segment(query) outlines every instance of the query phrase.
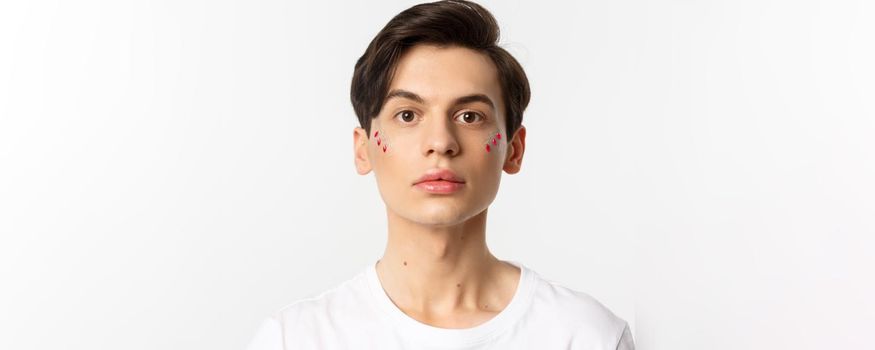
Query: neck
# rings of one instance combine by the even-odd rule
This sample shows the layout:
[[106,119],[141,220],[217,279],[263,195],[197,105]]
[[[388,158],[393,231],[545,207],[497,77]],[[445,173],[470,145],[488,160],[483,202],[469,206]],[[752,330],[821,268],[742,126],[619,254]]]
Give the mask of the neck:
[[384,254],[377,264],[377,270],[386,293],[402,310],[420,314],[449,314],[462,310],[477,310],[493,301],[493,307],[507,297],[495,298],[495,290],[503,281],[496,280],[504,265],[488,251],[485,240],[486,210],[460,224],[445,226],[433,226],[412,222],[390,212],[388,214],[388,241]]

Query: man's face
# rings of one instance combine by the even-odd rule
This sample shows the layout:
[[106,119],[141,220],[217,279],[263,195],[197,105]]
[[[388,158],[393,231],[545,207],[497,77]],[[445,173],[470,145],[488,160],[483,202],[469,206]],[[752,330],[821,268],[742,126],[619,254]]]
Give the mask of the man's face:
[[[510,143],[507,142],[504,103],[497,70],[489,57],[467,48],[418,45],[411,48],[401,57],[389,89],[389,95],[378,117],[372,120],[370,136],[361,128],[355,129],[356,163],[358,173],[363,174],[374,171],[380,193],[389,210],[406,219],[423,225],[444,226],[458,224],[484,211],[496,196],[500,181],[502,168],[509,173],[516,173],[521,163],[524,146],[525,129],[521,127]],[[436,190],[434,186],[415,183],[430,169],[449,169],[465,182],[450,192]],[[462,100],[465,96],[481,96]]]

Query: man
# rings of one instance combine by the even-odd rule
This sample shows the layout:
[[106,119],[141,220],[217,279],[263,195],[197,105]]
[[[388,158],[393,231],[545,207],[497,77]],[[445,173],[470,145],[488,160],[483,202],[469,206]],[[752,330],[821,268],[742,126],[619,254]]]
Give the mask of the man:
[[485,239],[487,210],[498,190],[502,170],[513,175],[520,170],[525,148],[526,128],[520,123],[530,95],[527,77],[518,62],[498,45],[498,27],[492,15],[479,5],[465,1],[443,1],[417,5],[395,16],[374,39],[356,64],[351,89],[352,103],[361,125],[354,130],[355,165],[359,175],[373,172],[388,214],[388,242],[383,256],[352,279],[314,297],[303,299],[283,308],[266,321],[250,344],[250,350],[323,349],[634,349],[628,324],[587,294],[545,280],[521,263],[499,260],[489,252]]

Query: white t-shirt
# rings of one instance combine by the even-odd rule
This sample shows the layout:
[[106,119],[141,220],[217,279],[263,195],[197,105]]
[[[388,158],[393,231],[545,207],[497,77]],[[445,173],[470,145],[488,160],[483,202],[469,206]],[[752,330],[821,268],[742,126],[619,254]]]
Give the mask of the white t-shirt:
[[266,319],[249,345],[248,350],[363,349],[543,349],[634,350],[634,343],[627,322],[614,314],[605,306],[589,295],[544,279],[540,275],[515,261],[506,261],[522,269],[516,291],[508,305],[491,319],[472,328],[457,329],[439,328],[422,323],[404,313],[395,305],[384,291],[377,275],[375,261],[354,277],[316,296],[299,300],[277,311],[273,316]]

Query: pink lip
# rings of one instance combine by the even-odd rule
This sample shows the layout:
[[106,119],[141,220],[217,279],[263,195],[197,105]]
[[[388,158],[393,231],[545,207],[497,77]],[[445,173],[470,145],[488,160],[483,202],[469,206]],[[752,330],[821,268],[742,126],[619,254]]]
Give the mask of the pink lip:
[[418,179],[414,182],[414,185],[424,181],[441,180],[460,183],[465,183],[464,179],[456,175],[452,170],[445,168],[434,168],[428,170]]
[[456,192],[464,186],[465,181],[451,170],[447,168],[434,168],[429,170],[414,182],[414,186],[427,192],[434,193],[444,194]]
[[420,182],[415,185],[418,188],[430,193],[442,194],[446,194],[453,193],[461,189],[464,185],[464,183],[448,181],[444,180],[430,180],[426,181]]

